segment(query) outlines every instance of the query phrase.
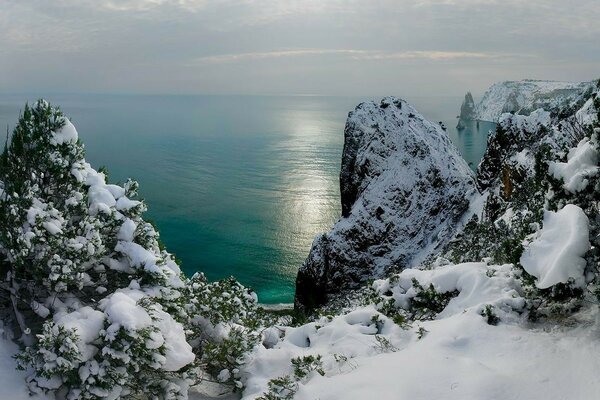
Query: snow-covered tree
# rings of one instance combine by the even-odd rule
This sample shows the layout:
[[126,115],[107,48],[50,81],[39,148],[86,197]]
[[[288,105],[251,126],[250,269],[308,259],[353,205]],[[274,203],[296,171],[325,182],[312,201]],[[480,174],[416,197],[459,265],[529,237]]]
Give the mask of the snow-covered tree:
[[0,198],[0,250],[3,256],[2,269],[5,279],[4,288],[9,294],[16,321],[26,348],[20,357],[21,367],[32,369],[31,388],[63,391],[68,398],[116,398],[140,392],[166,398],[186,397],[188,370],[196,358],[186,339],[184,324],[189,320],[184,308],[186,283],[174,258],[161,247],[157,231],[141,217],[146,208],[143,202],[135,200],[137,183],[129,180],[122,186],[107,184],[105,174],[95,170],[84,160],[84,149],[72,124],[61,112],[44,101],[38,101],[33,107],[26,107],[0,160],[0,179],[3,183]]
[[0,290],[5,293],[25,350],[18,356],[19,367],[30,371],[30,386],[33,391],[56,391],[69,399],[107,399],[128,398],[142,393],[153,398],[175,399],[186,398],[189,385],[204,379],[205,374],[235,388],[241,388],[240,368],[247,355],[259,341],[264,318],[254,293],[231,278],[216,282],[207,282],[201,273],[190,279],[185,278],[174,259],[164,248],[154,227],[143,219],[146,204],[136,199],[138,184],[131,179],[121,186],[107,183],[106,174],[93,169],[84,159],[84,148],[73,125],[59,110],[40,99],[32,108],[27,105],[0,159],[0,270],[3,280]]

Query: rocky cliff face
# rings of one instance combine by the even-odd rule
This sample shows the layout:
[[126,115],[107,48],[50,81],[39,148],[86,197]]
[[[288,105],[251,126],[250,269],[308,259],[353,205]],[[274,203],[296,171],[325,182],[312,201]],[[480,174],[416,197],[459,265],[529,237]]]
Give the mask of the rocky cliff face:
[[579,83],[535,80],[524,80],[520,81],[507,81],[494,84],[487,90],[482,99],[475,107],[473,119],[496,122],[504,112],[522,115],[528,115],[537,109],[552,110],[570,110],[575,111],[582,106],[581,100],[589,98],[594,88],[594,82],[577,82]]
[[342,218],[336,223],[331,231],[316,237],[308,257],[297,275],[295,303],[297,307],[309,309],[324,303],[331,295],[359,286],[369,279],[381,277],[388,272],[414,266],[439,249],[454,235],[457,223],[469,205],[469,200],[476,192],[473,173],[440,126],[428,121],[406,102],[389,96],[379,103],[369,102],[360,104],[348,117],[345,130],[345,140],[340,178],[342,209]]

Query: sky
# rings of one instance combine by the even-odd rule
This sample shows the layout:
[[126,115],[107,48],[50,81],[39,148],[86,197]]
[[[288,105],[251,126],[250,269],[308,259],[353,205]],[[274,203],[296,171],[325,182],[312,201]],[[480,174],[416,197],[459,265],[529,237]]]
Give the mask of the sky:
[[396,95],[405,96],[458,95],[470,90],[478,95],[496,81],[530,78],[576,81],[600,78],[600,0],[338,0],[170,0],[0,0],[0,92],[207,94],[274,95],[331,95],[354,96]]

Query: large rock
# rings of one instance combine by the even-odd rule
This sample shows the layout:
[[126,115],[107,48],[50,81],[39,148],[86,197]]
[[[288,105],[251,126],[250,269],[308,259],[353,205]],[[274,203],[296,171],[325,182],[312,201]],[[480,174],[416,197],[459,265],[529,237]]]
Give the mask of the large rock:
[[467,92],[464,99],[462,104],[458,123],[457,128],[462,129],[464,126],[463,122],[472,120],[476,119],[475,116],[475,105],[473,97],[471,92]]
[[348,117],[345,130],[345,140],[340,178],[342,209],[342,217],[330,232],[316,237],[309,255],[297,276],[295,304],[298,308],[311,309],[325,302],[333,295],[364,284],[367,280],[381,277],[389,272],[415,266],[437,251],[454,235],[458,221],[468,207],[470,198],[476,192],[473,173],[441,127],[427,120],[405,101],[388,96],[379,103],[369,102],[360,104]]

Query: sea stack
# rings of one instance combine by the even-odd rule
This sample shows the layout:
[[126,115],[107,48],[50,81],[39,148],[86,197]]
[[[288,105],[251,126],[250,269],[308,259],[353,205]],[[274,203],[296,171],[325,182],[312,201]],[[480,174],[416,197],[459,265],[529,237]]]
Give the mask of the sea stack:
[[461,110],[457,127],[458,130],[464,129],[465,125],[464,124],[465,121],[470,121],[475,119],[475,105],[473,97],[471,92],[467,92],[461,106]]
[[345,139],[340,177],[342,216],[330,232],[317,236],[307,258],[297,275],[295,304],[297,308],[306,311],[323,304],[337,294],[360,286],[370,279],[379,278],[390,272],[414,266],[436,252],[453,237],[459,220],[467,208],[471,197],[476,191],[473,173],[450,140],[446,132],[438,125],[427,120],[405,101],[394,97],[386,97],[380,103],[370,102],[361,103],[348,117],[345,129]]

